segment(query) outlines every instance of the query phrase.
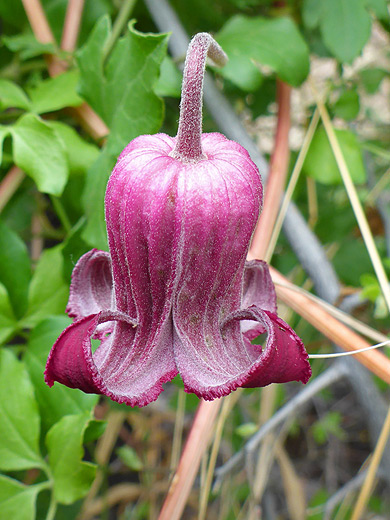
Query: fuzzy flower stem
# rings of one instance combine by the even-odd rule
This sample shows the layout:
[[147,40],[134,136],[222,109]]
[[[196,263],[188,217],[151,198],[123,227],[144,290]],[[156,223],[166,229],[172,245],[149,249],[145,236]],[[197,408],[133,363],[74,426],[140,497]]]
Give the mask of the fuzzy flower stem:
[[179,122],[176,145],[171,155],[176,158],[186,162],[197,162],[204,158],[201,145],[202,125],[202,109],[203,83],[206,60],[208,55],[217,65],[222,66],[227,62],[227,56],[215,40],[207,33],[198,33],[192,40],[188,48],[185,64],[183,78]]

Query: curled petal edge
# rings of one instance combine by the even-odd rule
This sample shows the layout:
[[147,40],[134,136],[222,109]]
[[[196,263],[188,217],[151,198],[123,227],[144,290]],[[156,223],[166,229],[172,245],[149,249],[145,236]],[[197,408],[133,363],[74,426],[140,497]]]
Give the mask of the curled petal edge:
[[76,321],[66,328],[59,337],[50,352],[45,371],[45,382],[51,388],[56,381],[72,388],[77,388],[85,392],[105,395],[119,403],[124,403],[132,407],[137,406],[142,407],[157,399],[163,390],[162,384],[172,379],[178,372],[168,372],[154,382],[152,386],[140,395],[129,397],[125,395],[119,395],[109,390],[103,377],[95,363],[91,349],[91,339],[95,337],[97,327],[108,322],[117,321],[132,328],[137,326],[137,322],[125,314],[115,311],[102,311],[102,312],[84,317]]
[[265,347],[251,344],[245,333],[241,334],[248,351],[256,352],[257,357],[248,367],[246,371],[239,374],[217,386],[200,386],[196,381],[196,377],[183,378],[185,392],[194,393],[199,397],[209,401],[224,396],[240,387],[249,388],[266,386],[272,383],[283,383],[293,381],[299,381],[305,384],[312,375],[307,353],[301,340],[287,323],[271,312],[260,309],[253,305],[247,309],[241,310],[230,314],[223,323],[220,331],[224,337],[229,337],[229,328],[233,327],[237,321],[248,320],[258,322],[258,332],[266,331],[268,334]]

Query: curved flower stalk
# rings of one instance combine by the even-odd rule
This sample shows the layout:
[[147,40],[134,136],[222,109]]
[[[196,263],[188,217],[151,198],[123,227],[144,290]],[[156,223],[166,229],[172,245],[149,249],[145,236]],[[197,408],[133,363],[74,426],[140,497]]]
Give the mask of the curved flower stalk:
[[[163,134],[141,136],[133,140],[122,152],[108,182],[105,201],[106,221],[110,253],[93,250],[81,257],[73,271],[67,312],[75,320],[60,336],[50,352],[45,373],[45,381],[51,387],[55,381],[86,392],[104,394],[116,401],[133,406],[143,406],[156,399],[163,389],[162,385],[180,372],[186,390],[208,400],[226,395],[238,387],[254,387],[294,380],[306,382],[312,374],[304,346],[293,330],[276,315],[276,296],[267,265],[261,261],[245,262],[250,241],[262,203],[262,185],[259,172],[244,148],[218,133],[202,134],[202,89],[206,55],[222,66],[227,58],[217,43],[207,33],[199,33],[190,44],[185,65],[178,135],[175,139]],[[265,346],[253,345],[251,340],[265,332],[267,336]],[[100,339],[100,346],[92,354],[91,339]]]

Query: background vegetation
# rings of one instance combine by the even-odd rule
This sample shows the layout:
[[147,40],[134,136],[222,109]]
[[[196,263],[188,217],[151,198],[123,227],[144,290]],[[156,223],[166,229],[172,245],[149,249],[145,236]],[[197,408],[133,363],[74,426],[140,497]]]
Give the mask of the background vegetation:
[[[296,286],[290,291],[275,270],[281,313],[296,329],[311,354],[335,351],[335,344],[349,350],[385,340],[389,329],[390,292],[386,274],[390,266],[390,149],[389,6],[387,0],[187,0],[136,0],[0,0],[1,34],[0,59],[0,346],[0,520],[67,519],[157,519],[180,457],[182,441],[193,431],[184,454],[194,474],[180,466],[176,480],[182,505],[175,494],[169,496],[159,518],[182,518],[249,519],[389,518],[390,455],[388,406],[390,374],[388,353],[370,352],[350,360],[312,360],[313,378],[306,387],[294,384],[236,392],[221,402],[199,406],[197,438],[191,427],[199,399],[184,393],[179,379],[168,386],[157,402],[143,409],[132,409],[56,384],[51,390],[44,384],[43,373],[47,355],[58,334],[71,322],[65,315],[71,272],[78,258],[92,247],[107,249],[103,208],[105,185],[119,152],[137,135],[162,131],[175,136],[186,35],[209,30],[230,57],[228,66],[212,72],[205,89],[204,131],[220,131],[246,145],[269,184],[263,218],[252,247],[253,256],[265,257]],[[292,181],[283,233],[276,216],[287,180]],[[300,287],[323,300],[314,302]],[[339,315],[337,307],[354,316]]]

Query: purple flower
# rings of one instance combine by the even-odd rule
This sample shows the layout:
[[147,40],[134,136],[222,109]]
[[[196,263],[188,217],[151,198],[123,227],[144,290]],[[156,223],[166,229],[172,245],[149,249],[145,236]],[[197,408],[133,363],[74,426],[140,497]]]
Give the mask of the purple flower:
[[[238,387],[255,387],[295,380],[306,382],[312,373],[303,344],[291,328],[276,315],[276,298],[273,284],[266,264],[261,261],[245,262],[250,241],[262,203],[262,187],[260,174],[244,148],[218,133],[201,134],[202,83],[207,53],[220,65],[227,59],[217,43],[206,32],[194,36],[188,51],[184,74],[179,130],[176,139],[163,134],[141,136],[133,140],[122,152],[108,182],[105,201],[106,221],[110,253],[93,250],[83,256],[74,268],[67,311],[75,320],[60,336],[51,350],[44,375],[49,387],[56,381],[89,393],[105,394],[115,401],[133,406],[143,406],[156,399],[162,390],[162,385],[180,373],[186,390],[208,400],[227,395]],[[266,345],[252,345],[251,340],[267,332]],[[96,352],[91,352],[91,339],[101,340]]]

